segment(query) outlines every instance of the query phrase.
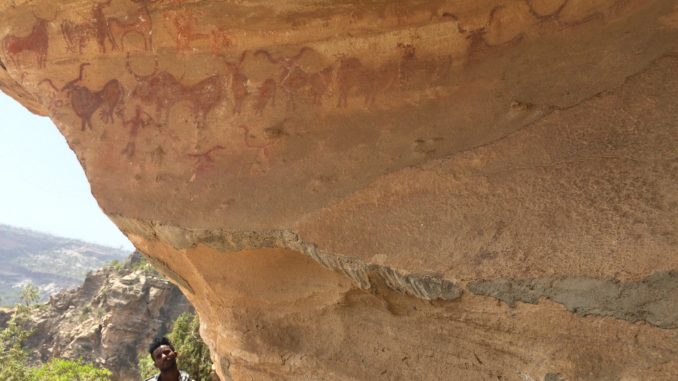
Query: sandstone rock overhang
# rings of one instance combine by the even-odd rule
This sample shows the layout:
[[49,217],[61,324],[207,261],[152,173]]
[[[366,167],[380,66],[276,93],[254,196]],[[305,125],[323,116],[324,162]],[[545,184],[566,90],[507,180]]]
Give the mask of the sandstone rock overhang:
[[675,379],[678,375],[675,332],[678,306],[674,296],[678,252],[678,6],[671,0],[306,1],[118,0],[94,1],[0,0],[0,88],[35,112],[52,118],[82,162],[100,206],[144,253],[183,289],[203,318],[203,333],[223,379],[569,379]]

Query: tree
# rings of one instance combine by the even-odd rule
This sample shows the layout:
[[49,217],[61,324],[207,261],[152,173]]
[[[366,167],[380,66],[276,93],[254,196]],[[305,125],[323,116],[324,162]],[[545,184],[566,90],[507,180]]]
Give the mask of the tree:
[[109,381],[112,374],[109,370],[105,369],[97,368],[90,364],[87,364],[81,361],[76,361],[61,359],[53,359],[48,362],[30,371],[30,381]]
[[39,292],[38,288],[31,283],[28,283],[22,288],[20,296],[20,301],[27,307],[32,305],[38,303],[39,299]]
[[114,259],[108,265],[108,267],[110,267],[117,271],[118,270],[122,269],[122,265],[118,260]]
[[199,332],[200,322],[198,316],[188,312],[180,315],[175,321],[172,330],[168,336],[179,355],[178,360],[180,369],[185,371],[192,375],[195,381],[205,381],[210,380],[210,375],[212,366],[209,349],[200,336]]
[[37,302],[37,288],[29,283],[21,292],[21,303],[17,304],[13,314],[6,327],[0,330],[0,380],[7,381],[110,381],[111,371],[94,367],[79,361],[72,361],[60,359],[53,359],[48,363],[33,368],[29,367],[28,357],[24,345],[28,337],[32,334],[32,330],[29,328],[31,305]]
[[142,379],[146,379],[154,375],[159,371],[155,367],[150,355],[146,352],[140,352],[138,355],[138,367],[139,373]]
[[4,329],[0,330],[0,379],[11,381],[24,381],[28,380],[27,359],[27,355],[23,347],[26,339],[30,336],[31,332],[27,327],[28,318],[26,310],[17,307],[11,318]]

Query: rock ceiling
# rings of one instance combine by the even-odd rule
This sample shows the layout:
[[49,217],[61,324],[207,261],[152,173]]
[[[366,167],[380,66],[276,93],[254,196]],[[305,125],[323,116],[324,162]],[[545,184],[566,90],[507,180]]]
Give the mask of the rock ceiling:
[[678,5],[672,0],[578,0],[316,1],[118,0],[96,1],[0,0],[0,88],[36,113],[51,117],[77,154],[102,209],[158,267],[182,288],[203,318],[202,330],[223,379],[312,379],[605,380],[678,379],[678,229]]

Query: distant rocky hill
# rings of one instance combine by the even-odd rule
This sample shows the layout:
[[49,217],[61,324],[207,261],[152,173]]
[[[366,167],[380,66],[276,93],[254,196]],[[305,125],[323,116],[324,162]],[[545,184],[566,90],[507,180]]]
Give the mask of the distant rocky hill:
[[[52,358],[82,359],[113,371],[113,380],[124,381],[140,379],[136,366],[138,353],[144,351],[154,336],[168,332],[173,322],[181,313],[192,311],[192,307],[178,289],[148,265],[139,253],[134,253],[124,264],[108,266],[90,273],[80,287],[53,295],[48,302],[35,307],[31,314],[33,333],[25,345],[34,360],[47,361]],[[0,328],[12,312],[0,309]]]
[[62,290],[80,285],[83,281],[88,271],[99,268],[115,260],[121,261],[130,255],[129,251],[112,248],[72,239],[57,237],[46,234],[0,224],[0,305],[12,305],[17,302],[21,287],[29,281],[39,288],[42,300],[47,300],[49,295]]

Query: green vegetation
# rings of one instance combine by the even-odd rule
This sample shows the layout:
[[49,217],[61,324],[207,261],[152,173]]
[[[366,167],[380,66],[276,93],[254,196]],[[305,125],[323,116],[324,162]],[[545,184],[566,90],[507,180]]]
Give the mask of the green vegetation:
[[29,316],[30,311],[38,300],[37,288],[30,283],[21,290],[21,303],[17,305],[11,318],[5,328],[0,331],[0,380],[15,381],[105,381],[110,380],[111,373],[107,370],[98,368],[80,361],[74,361],[59,359],[54,359],[45,364],[33,367],[28,365],[28,356],[24,348],[24,343],[31,334],[31,330],[28,328]]
[[91,305],[86,305],[80,310],[80,314],[79,318],[80,322],[83,322],[90,318],[92,314],[92,310],[93,312]]
[[155,367],[153,361],[150,356],[147,352],[140,352],[138,355],[138,362],[137,366],[142,379],[146,379],[153,376],[159,372]]
[[147,275],[160,275],[160,273],[152,266],[144,255],[140,255],[139,259],[131,263],[125,264],[132,272],[141,271]]
[[123,272],[127,273],[129,271],[133,272],[140,271],[146,274],[160,275],[155,269],[141,253],[137,258],[129,258],[123,263],[117,260],[112,260],[105,266],[118,272]]
[[[192,313],[184,313],[179,316],[173,324],[173,328],[167,336],[170,340],[178,354],[178,363],[179,369],[185,371],[191,375],[195,381],[205,381],[210,380],[210,373],[212,365],[210,358],[210,353],[208,348],[199,335],[199,326],[200,324],[198,316]],[[139,354],[138,366],[142,378],[150,377],[157,373],[152,360],[149,354],[145,352]]]
[[60,359],[52,359],[49,362],[31,370],[29,381],[71,381],[75,380],[80,381],[109,381],[112,373],[108,370],[94,367],[81,361],[75,361]]
[[23,348],[24,343],[31,333],[27,328],[28,316],[28,308],[17,304],[17,308],[5,328],[0,331],[0,379],[5,380],[20,381],[29,380],[29,372],[26,366],[27,356]]
[[38,288],[31,283],[27,283],[22,289],[20,295],[20,301],[26,306],[30,306],[36,304],[39,300],[39,292]]
[[212,365],[210,358],[210,353],[208,348],[201,338],[199,332],[200,322],[197,315],[189,313],[184,313],[178,317],[174,324],[169,337],[179,354],[179,364],[181,369],[191,374],[196,381],[208,380]]
[[107,266],[119,271],[120,270],[121,270],[123,265],[120,262],[120,261],[114,259],[110,262],[109,263]]

